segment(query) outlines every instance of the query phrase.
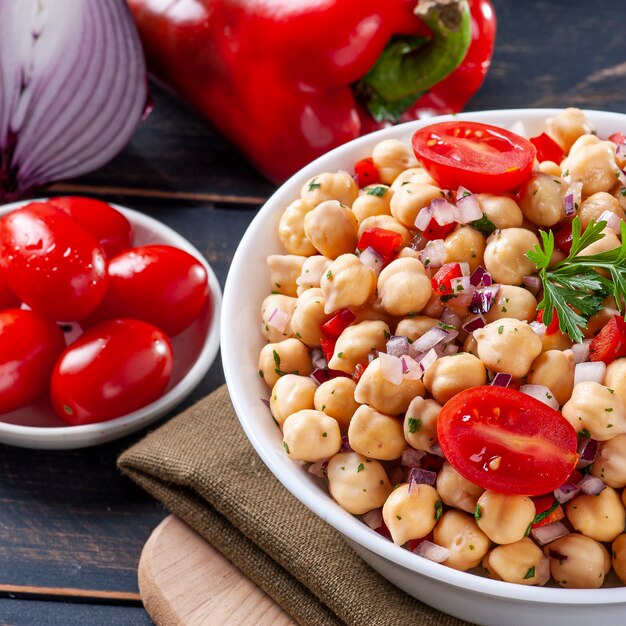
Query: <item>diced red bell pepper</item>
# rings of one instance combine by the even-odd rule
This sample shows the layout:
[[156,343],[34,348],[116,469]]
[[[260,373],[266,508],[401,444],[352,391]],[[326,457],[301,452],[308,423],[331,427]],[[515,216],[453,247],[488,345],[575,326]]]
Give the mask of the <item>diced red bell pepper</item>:
[[461,265],[457,262],[444,264],[434,275],[431,280],[432,287],[435,294],[440,298],[454,295],[453,292],[452,281],[453,279],[462,277],[462,272]]
[[537,528],[560,520],[564,518],[564,513],[562,508],[552,493],[547,495],[539,496],[531,498],[535,504],[536,514],[532,527]]
[[374,530],[378,533],[387,539],[391,539],[391,534],[384,521],[382,521],[380,526]]
[[330,361],[334,353],[336,343],[336,339],[328,338],[320,338],[320,344],[322,352],[327,362],[331,362]]
[[572,242],[572,228],[570,223],[565,223],[559,230],[554,233],[554,238],[556,247],[562,252],[569,255],[571,250]]
[[[556,309],[556,307],[553,311],[553,317],[551,323],[547,326],[545,334],[550,335],[554,334],[559,331],[559,321]],[[537,312],[536,321],[543,323],[544,312],[543,308]]]
[[564,156],[563,151],[557,143],[545,133],[542,133],[536,137],[530,138],[530,142],[534,145],[537,151],[537,158],[539,162],[548,161],[552,161],[556,163],[560,163]]
[[372,247],[386,262],[398,252],[402,244],[403,238],[401,234],[394,231],[374,227],[365,230],[359,239],[357,247],[360,251]]
[[322,332],[327,337],[337,339],[345,329],[356,319],[356,315],[348,308],[343,308],[325,323],[321,327]]
[[614,316],[602,329],[596,337],[591,342],[589,347],[590,357],[590,361],[600,361],[609,364],[619,357],[626,356],[626,323],[623,316]]
[[442,225],[439,224],[434,217],[432,217],[425,230],[422,231],[422,236],[426,239],[431,240],[442,239],[452,232],[457,225],[456,221],[448,224]]
[[355,164],[354,171],[354,177],[356,184],[360,189],[369,185],[375,184],[380,182],[380,175],[378,170],[375,165],[372,157],[368,157],[360,160]]
[[618,145],[626,143],[626,139],[623,134],[622,132],[617,132],[612,134],[611,134],[608,139],[614,143]]

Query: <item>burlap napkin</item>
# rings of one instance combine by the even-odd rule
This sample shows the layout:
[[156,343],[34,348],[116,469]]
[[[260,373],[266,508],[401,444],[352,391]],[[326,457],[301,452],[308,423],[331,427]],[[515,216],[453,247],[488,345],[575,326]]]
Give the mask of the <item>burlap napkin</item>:
[[467,622],[443,614],[413,599],[385,580],[360,559],[335,530],[312,513],[286,490],[266,468],[249,443],[238,422],[225,387],[221,388],[158,429],[121,455],[118,462],[121,469],[211,543],[300,623],[307,626],[336,626],[342,624],[362,626],[467,626]]

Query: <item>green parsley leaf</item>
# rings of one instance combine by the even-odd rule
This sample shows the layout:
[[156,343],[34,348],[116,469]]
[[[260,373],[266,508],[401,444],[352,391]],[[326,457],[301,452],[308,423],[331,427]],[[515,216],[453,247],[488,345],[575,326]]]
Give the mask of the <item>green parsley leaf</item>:
[[435,503],[435,512],[434,517],[437,522],[441,517],[443,513],[443,504],[441,500],[437,500]]
[[525,576],[524,575],[524,580],[526,580],[534,577],[535,575],[535,566],[533,566],[529,568]]
[[496,229],[495,225],[486,214],[483,214],[483,217],[470,223],[473,228],[478,231],[486,237],[492,234]]
[[357,468],[357,473],[359,473],[365,469],[365,467],[363,463],[360,463]]
[[482,515],[482,512],[481,508],[479,504],[477,504],[475,510],[474,517],[477,523],[479,521]]
[[290,451],[288,445],[286,441],[283,441],[283,443],[284,449],[287,454],[290,454]]
[[409,433],[415,433],[419,431],[421,427],[421,419],[417,419],[409,417],[408,420],[408,429]]
[[366,193],[368,195],[373,195],[381,198],[385,196],[388,190],[388,188],[383,186],[379,185],[367,188]]
[[543,520],[556,510],[560,503],[555,499],[554,503],[550,507],[550,508],[536,515],[532,523],[535,524]]
[[313,190],[321,187],[321,183],[317,182],[317,178],[314,178],[308,185],[308,189],[309,191],[313,191]]

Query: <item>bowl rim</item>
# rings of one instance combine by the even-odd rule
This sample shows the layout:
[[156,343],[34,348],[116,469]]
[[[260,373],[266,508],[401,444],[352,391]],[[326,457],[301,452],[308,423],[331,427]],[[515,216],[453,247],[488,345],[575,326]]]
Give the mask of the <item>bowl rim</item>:
[[[183,249],[201,262],[208,275],[209,289],[211,296],[211,322],[201,351],[193,365],[181,380],[161,397],[149,404],[133,412],[107,421],[90,424],[73,426],[69,425],[48,427],[19,425],[0,421],[0,442],[15,445],[12,441],[3,441],[3,436],[29,441],[34,445],[41,444],[48,447],[76,440],[77,447],[84,445],[95,445],[130,434],[133,430],[146,425],[170,411],[186,397],[200,382],[213,363],[217,355],[220,343],[219,320],[222,304],[222,292],[216,275],[209,263],[196,247],[180,234],[166,224],[146,214],[115,203],[107,203],[123,214],[130,222],[132,226],[141,226],[167,238],[168,244]],[[43,197],[19,201],[0,206],[0,217],[18,208],[34,202],[46,202],[48,198]],[[110,436],[111,431],[118,431],[115,437]]]
[[[372,146],[380,140],[405,137],[419,128],[439,121],[460,120],[476,121],[498,125],[541,121],[560,112],[564,108],[513,108],[460,113],[413,121],[376,131],[348,142],[319,157],[293,175],[276,190],[259,210],[244,234],[233,257],[224,288],[223,311],[220,327],[223,369],[230,397],[243,430],[259,456],[277,479],[299,500],[316,515],[353,541],[393,563],[453,587],[460,587],[482,595],[540,604],[560,604],[589,605],[626,603],[626,587],[617,587],[594,589],[571,589],[530,586],[500,581],[457,570],[419,557],[376,533],[353,516],[345,517],[335,507],[339,507],[327,493],[298,489],[276,464],[273,456],[264,446],[259,433],[254,429],[248,404],[245,400],[245,382],[237,377],[241,364],[238,360],[237,340],[233,327],[235,317],[237,284],[244,284],[250,275],[245,265],[246,250],[256,245],[265,221],[298,196],[300,188],[307,180],[325,170],[324,164],[335,157],[350,154],[365,154],[365,149]],[[602,120],[626,126],[626,113],[584,109],[584,113],[594,122]],[[489,121],[494,116],[506,121]]]

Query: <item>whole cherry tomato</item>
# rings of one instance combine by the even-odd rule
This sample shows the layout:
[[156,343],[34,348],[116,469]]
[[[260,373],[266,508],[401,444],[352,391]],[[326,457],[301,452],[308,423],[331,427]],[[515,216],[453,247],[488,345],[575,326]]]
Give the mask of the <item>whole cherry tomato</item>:
[[10,289],[5,279],[2,271],[0,271],[0,310],[11,308],[19,308],[20,304],[20,301]]
[[51,198],[48,202],[66,213],[97,238],[108,259],[132,246],[132,228],[130,223],[123,214],[105,202],[95,199],[77,196]]
[[92,312],[102,301],[107,287],[106,263],[104,252],[95,237],[62,211],[44,203],[32,203],[5,216],[0,222],[0,264],[9,287],[21,300],[46,318],[59,321],[73,321],[82,319]]
[[108,269],[109,287],[102,304],[87,322],[88,324],[116,317],[127,317],[144,320],[162,329],[170,336],[174,336],[190,325],[197,317],[208,299],[208,276],[205,268],[195,257],[180,249],[165,245],[148,245],[123,252],[110,260]]
[[41,317],[32,311],[17,309],[8,309],[0,312],[0,413],[6,413],[31,404],[47,393],[51,373],[58,358],[65,348],[63,332],[55,323]]
[[144,407],[162,395],[169,381],[173,365],[172,349],[168,337],[159,329],[142,321],[127,319],[116,319],[104,322],[85,332],[61,355],[53,371],[51,382],[51,398],[53,407],[58,416],[71,425],[77,425],[101,422],[124,415]]

